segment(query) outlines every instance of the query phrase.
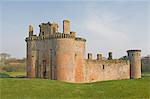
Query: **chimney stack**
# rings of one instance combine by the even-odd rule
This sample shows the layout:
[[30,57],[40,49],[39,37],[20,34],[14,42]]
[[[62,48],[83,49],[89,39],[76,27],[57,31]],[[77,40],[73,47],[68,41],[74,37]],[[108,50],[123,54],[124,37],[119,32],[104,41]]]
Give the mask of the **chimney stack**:
[[29,36],[32,36],[33,34],[33,29],[32,25],[29,25]]
[[102,60],[102,54],[97,54],[97,60]]
[[88,59],[91,60],[92,60],[92,53],[88,53]]
[[64,20],[63,23],[63,33],[66,34],[70,34],[70,21],[68,20]]
[[109,55],[108,60],[112,60],[112,52],[109,52]]

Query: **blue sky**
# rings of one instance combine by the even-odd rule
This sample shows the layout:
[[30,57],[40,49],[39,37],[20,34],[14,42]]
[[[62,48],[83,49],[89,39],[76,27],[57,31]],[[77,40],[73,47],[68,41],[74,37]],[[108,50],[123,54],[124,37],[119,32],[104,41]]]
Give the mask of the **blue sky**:
[[17,1],[9,0],[4,0],[0,2],[0,52],[5,52],[10,53],[13,57],[21,58],[26,56],[26,44],[25,39],[28,34],[28,26],[29,24],[33,25],[35,34],[39,34],[39,24],[43,22],[57,22],[59,25],[59,31],[63,32],[62,31],[62,22],[65,18],[71,20],[71,30],[77,32],[78,36],[83,37],[87,39],[86,45],[86,52],[94,53],[93,54],[95,57],[97,53],[102,53],[104,57],[108,57],[108,52],[112,50],[114,58],[118,58],[126,54],[126,50],[131,49],[142,49],[142,56],[150,54],[150,22],[148,17],[150,8],[149,9],[150,3],[145,0],[114,0],[105,1],[103,0],[93,1],[47,1],[49,0],[43,1],[33,1],[27,0],[28,1],[23,1],[15,0]]

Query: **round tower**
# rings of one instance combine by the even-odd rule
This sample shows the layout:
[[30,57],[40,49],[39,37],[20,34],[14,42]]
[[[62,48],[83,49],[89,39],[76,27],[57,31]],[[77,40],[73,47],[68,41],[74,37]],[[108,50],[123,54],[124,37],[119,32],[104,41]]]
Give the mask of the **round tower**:
[[128,58],[130,62],[130,78],[136,79],[141,78],[141,50],[129,50],[127,51],[128,55]]
[[56,69],[57,80],[70,81],[70,82],[73,81],[73,72],[74,68],[73,68],[75,64],[74,59],[75,54],[74,49],[74,39],[72,38],[56,38],[55,40],[55,44],[56,46],[54,50],[55,50],[56,54],[56,61],[57,71]]

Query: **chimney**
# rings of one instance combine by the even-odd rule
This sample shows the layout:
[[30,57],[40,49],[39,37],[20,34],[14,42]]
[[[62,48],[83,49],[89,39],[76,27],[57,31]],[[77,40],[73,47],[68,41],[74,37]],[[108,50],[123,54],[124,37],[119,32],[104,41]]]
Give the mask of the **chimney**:
[[70,21],[68,20],[64,20],[63,23],[63,33],[66,34],[70,34]]
[[29,36],[32,36],[33,34],[33,29],[32,25],[29,25]]
[[92,60],[92,53],[88,53],[88,59],[91,60]]
[[109,52],[109,55],[108,60],[112,60],[112,52]]
[[102,54],[97,54],[97,60],[102,60]]

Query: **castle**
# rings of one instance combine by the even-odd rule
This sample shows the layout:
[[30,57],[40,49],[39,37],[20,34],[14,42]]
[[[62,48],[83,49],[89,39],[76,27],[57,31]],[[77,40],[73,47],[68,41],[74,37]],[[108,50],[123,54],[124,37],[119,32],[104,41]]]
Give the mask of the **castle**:
[[27,47],[27,77],[35,78],[42,78],[54,80],[59,80],[68,82],[79,83],[84,83],[98,81],[110,80],[127,79],[133,78],[134,79],[141,78],[141,50],[129,50],[127,51],[128,55],[128,60],[126,60],[112,59],[112,54],[110,51],[108,59],[104,59],[102,58],[102,54],[97,54],[97,59],[92,59],[92,54],[88,52],[88,56],[87,60],[85,57],[85,53],[86,39],[82,38],[76,36],[76,32],[70,31],[70,21],[68,20],[64,20],[63,23],[63,33],[58,32],[58,27],[59,27],[57,23],[49,23],[51,22],[39,24],[40,30],[39,36],[33,34],[33,28],[30,24],[29,29],[29,35],[26,39]]

